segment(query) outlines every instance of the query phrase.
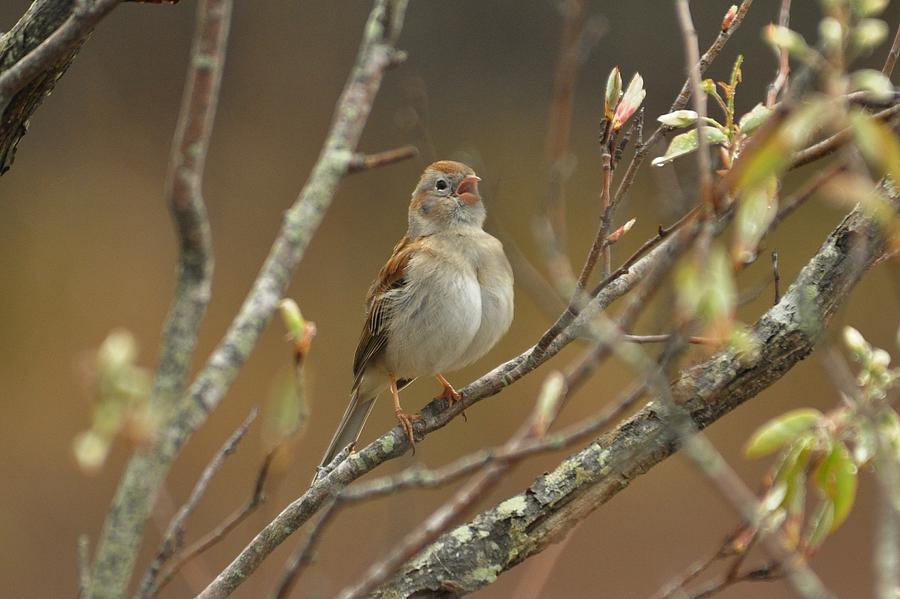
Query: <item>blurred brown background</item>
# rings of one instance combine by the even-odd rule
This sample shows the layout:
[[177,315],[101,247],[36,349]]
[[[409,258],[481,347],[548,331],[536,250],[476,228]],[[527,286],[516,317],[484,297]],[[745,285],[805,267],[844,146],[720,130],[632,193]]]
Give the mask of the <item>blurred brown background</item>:
[[[86,531],[94,542],[128,451],[120,442],[102,473],[92,478],[79,473],[70,454],[72,437],[90,424],[87,398],[74,365],[116,326],[128,327],[140,338],[143,365],[153,366],[161,327],[173,287],[174,235],[160,194],[193,24],[194,3],[186,0],[177,6],[123,5],[103,23],[33,121],[13,168],[0,182],[0,392],[4,407],[0,443],[0,576],[6,597],[64,597],[76,594],[75,538]],[[201,364],[231,320],[317,153],[354,54],[369,2],[256,2],[237,2],[219,115],[205,182],[216,254],[213,300],[204,324],[196,364]],[[387,75],[361,146],[371,152],[421,140],[408,125],[411,110],[427,96],[428,128],[438,156],[471,160],[483,177],[490,212],[535,260],[530,221],[545,188],[544,144],[548,99],[561,22],[554,2],[412,1],[400,45],[411,58]],[[423,164],[410,162],[346,179],[288,291],[319,330],[308,365],[313,422],[265,507],[165,591],[166,598],[194,593],[305,485],[344,407],[366,287],[405,228],[406,198]],[[676,457],[655,468],[574,530],[540,595],[544,597],[598,596],[620,598],[645,597],[693,561],[715,549],[737,520],[731,510],[688,464]],[[666,2],[589,2],[591,12],[606,17],[608,30],[580,71],[571,146],[579,165],[568,186],[572,257],[580,264],[596,225],[599,157],[595,143],[606,73],[618,63],[627,81],[636,69],[646,78],[648,120],[665,111],[683,81],[682,52],[672,5]],[[328,532],[316,564],[303,578],[295,596],[327,597],[358,576],[373,558],[428,514],[451,490],[411,493],[344,512]],[[274,377],[290,363],[278,324],[272,326],[221,406],[187,446],[170,479],[168,493],[180,504],[208,458],[254,405],[265,403]],[[709,430],[712,439],[753,487],[767,464],[744,461],[739,448],[755,426],[793,406],[813,405],[828,409],[839,400],[814,356],[769,390]],[[415,454],[388,465],[386,473],[418,461],[437,466],[475,448],[503,441],[529,409],[543,374],[538,372],[427,439]],[[856,510],[813,563],[827,584],[844,598],[870,594],[873,482],[865,476]],[[898,355],[892,340],[900,320],[896,272],[884,267],[868,274],[832,327],[851,322],[874,343]],[[775,18],[778,2],[759,0],[710,73],[724,80],[737,53],[747,56],[738,103],[747,110],[761,95],[776,63],[760,41],[760,28]],[[614,252],[620,259],[676,213],[675,183],[691,188],[690,167],[643,172],[620,218],[638,217],[638,226]],[[256,427],[221,472],[189,527],[189,538],[209,529],[247,497],[262,454]],[[814,200],[779,229],[769,245],[780,252],[783,279],[790,280],[840,218],[841,210]],[[450,378],[460,385],[531,345],[549,321],[519,288],[516,319],[508,336],[480,363]],[[609,363],[577,396],[563,420],[569,422],[610,400],[630,379],[623,366]],[[487,506],[523,487],[560,459],[550,456],[525,463],[479,505]],[[236,594],[247,598],[268,594],[295,540],[291,539]],[[703,48],[713,38],[729,2],[694,2],[695,17]],[[540,556],[507,573],[480,597],[522,596],[523,573],[540,565]],[[730,589],[725,597],[788,597],[782,582]],[[816,2],[795,3],[793,20],[804,33],[817,28]],[[379,404],[363,435],[364,442],[394,424],[391,409]],[[425,380],[405,393],[405,406],[418,410],[438,389]],[[23,0],[0,2],[0,28],[10,27],[29,4]],[[739,279],[747,289],[768,275],[766,256]],[[750,322],[772,301],[770,288],[741,313]],[[151,524],[141,565],[159,538]],[[643,324],[643,333],[666,321],[658,313]],[[574,355],[571,349],[553,362],[558,367]],[[896,5],[886,15],[894,28],[898,13]]]

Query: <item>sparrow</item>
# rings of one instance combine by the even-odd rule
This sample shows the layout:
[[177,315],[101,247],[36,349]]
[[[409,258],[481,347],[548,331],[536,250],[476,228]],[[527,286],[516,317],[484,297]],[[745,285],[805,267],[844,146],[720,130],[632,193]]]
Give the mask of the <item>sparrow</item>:
[[460,369],[484,355],[508,329],[513,318],[513,273],[501,243],[482,229],[487,214],[478,189],[479,178],[469,166],[455,161],[437,161],[426,168],[413,191],[408,211],[408,229],[370,287],[366,300],[366,317],[353,362],[353,380],[349,404],[322,460],[320,468],[328,465],[339,451],[356,442],[378,396],[387,388],[391,393],[396,418],[414,448],[413,422],[418,416],[408,414],[401,408],[399,391],[418,377],[434,376],[443,388],[440,397],[452,403],[461,398],[443,373]]

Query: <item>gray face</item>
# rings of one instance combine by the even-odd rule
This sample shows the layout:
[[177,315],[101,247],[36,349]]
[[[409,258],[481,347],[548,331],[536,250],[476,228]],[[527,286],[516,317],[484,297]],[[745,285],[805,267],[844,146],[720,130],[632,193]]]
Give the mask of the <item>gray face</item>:
[[485,217],[485,210],[477,191],[477,185],[471,185],[461,193],[457,193],[466,177],[475,177],[474,171],[461,163],[435,163],[442,168],[429,167],[423,175],[414,191],[409,213],[409,233],[413,238],[459,227],[472,226],[482,227]]

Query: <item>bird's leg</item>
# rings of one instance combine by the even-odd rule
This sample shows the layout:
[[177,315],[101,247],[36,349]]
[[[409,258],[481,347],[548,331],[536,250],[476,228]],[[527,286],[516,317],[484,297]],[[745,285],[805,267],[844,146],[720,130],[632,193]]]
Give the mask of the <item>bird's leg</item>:
[[434,375],[443,388],[442,393],[437,397],[439,398],[446,399],[451,405],[455,402],[461,400],[461,395],[456,391],[452,385],[441,373]]
[[412,422],[421,418],[416,415],[411,415],[404,412],[400,404],[396,379],[393,374],[390,374],[390,389],[393,399],[394,408],[396,417],[405,433],[414,454],[415,452],[415,441]]
[[[452,406],[455,402],[461,401],[461,397],[460,393],[456,391],[452,385],[441,373],[434,375],[443,388],[442,393],[435,399],[446,399],[448,402],[448,407]],[[468,420],[464,410],[461,414],[466,422]]]

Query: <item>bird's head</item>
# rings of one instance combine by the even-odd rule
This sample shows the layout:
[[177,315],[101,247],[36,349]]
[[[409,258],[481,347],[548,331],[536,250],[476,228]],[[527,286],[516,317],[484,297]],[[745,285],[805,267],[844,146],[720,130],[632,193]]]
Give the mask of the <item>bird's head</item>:
[[470,167],[462,163],[451,161],[438,161],[428,166],[425,170],[413,192],[409,210],[409,237],[418,237],[456,228],[483,226],[486,214],[478,189],[480,179]]

